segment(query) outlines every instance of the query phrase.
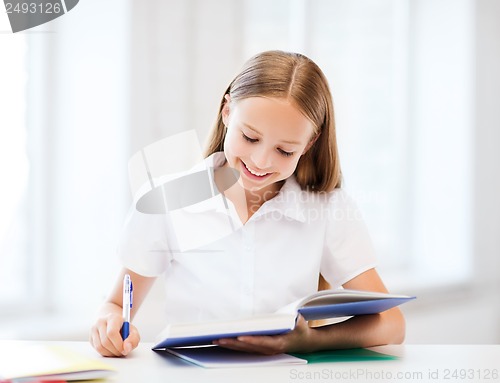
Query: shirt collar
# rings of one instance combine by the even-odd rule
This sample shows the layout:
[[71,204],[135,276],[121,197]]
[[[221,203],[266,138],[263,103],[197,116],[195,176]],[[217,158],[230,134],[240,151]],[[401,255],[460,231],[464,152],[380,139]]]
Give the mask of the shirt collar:
[[273,214],[275,211],[284,216],[301,222],[305,222],[304,207],[302,203],[302,194],[307,192],[302,190],[294,175],[292,175],[287,179],[277,195],[273,198],[265,202],[255,214],[255,218],[267,214]]

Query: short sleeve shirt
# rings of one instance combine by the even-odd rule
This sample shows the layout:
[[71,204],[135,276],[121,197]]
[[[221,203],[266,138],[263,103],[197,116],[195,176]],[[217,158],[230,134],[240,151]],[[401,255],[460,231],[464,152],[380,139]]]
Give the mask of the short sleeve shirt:
[[[143,214],[133,206],[128,215],[118,249],[123,266],[143,276],[164,276],[166,296],[165,308],[168,322],[204,321],[215,319],[226,319],[273,312],[290,303],[316,291],[320,273],[335,289],[360,274],[376,266],[376,259],[368,232],[356,204],[341,188],[327,193],[315,193],[302,190],[293,175],[286,181],[277,195],[263,204],[246,223],[242,224],[232,203],[221,194],[217,194],[211,199],[163,214]],[[221,167],[225,163],[224,153],[215,153],[203,162],[207,169]]]

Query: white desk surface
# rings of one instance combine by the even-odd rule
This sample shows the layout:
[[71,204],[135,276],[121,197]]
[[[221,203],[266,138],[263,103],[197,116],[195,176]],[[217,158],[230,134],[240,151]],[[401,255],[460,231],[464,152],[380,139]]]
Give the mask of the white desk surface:
[[117,374],[105,381],[108,382],[130,383],[181,382],[194,382],[198,383],[213,382],[221,383],[228,382],[276,383],[367,382],[500,382],[500,345],[416,345],[382,346],[371,349],[377,351],[401,356],[394,360],[377,360],[373,361],[320,363],[304,365],[240,368],[208,369],[196,366],[168,354],[152,352],[152,343],[143,343],[126,358],[103,358],[85,342],[41,342],[40,343],[57,344],[74,350],[84,355],[97,359],[101,359],[118,370]]

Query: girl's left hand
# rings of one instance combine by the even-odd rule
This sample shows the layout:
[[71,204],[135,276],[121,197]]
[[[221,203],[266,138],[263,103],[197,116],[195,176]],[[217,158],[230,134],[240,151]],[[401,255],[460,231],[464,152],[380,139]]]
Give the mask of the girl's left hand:
[[233,338],[219,339],[213,343],[225,348],[241,351],[266,354],[269,355],[290,352],[306,352],[311,351],[309,347],[311,343],[311,335],[314,330],[310,328],[304,318],[299,315],[296,325],[293,331],[283,335],[265,336],[241,336],[237,338]]

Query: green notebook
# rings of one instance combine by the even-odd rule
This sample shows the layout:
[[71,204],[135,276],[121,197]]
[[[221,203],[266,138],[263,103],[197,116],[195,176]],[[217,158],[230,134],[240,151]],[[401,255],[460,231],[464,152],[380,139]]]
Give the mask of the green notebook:
[[398,358],[396,356],[385,354],[362,348],[357,348],[353,349],[331,350],[309,353],[290,353],[294,356],[305,360],[309,363],[341,362],[357,362],[364,361],[387,360],[393,360]]

